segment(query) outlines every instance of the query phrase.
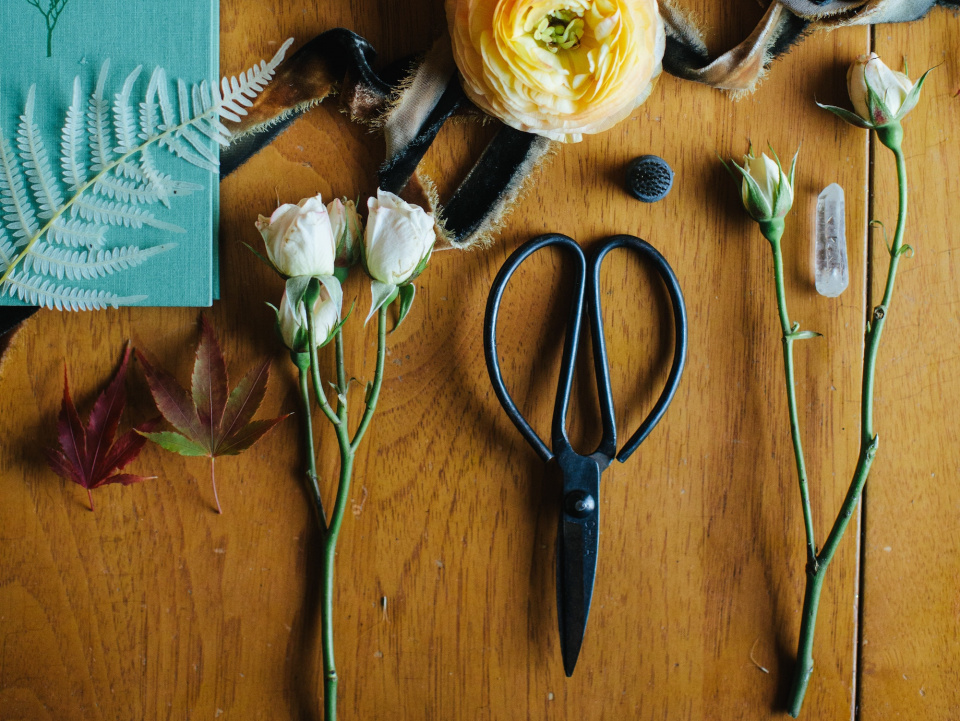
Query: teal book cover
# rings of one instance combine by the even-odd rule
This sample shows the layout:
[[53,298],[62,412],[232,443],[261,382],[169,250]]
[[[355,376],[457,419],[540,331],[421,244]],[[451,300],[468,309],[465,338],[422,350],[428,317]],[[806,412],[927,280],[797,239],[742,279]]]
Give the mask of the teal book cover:
[[165,135],[168,129],[201,112],[215,98],[219,75],[219,1],[209,0],[0,0],[0,211],[0,303],[92,308],[114,305],[209,306],[217,293],[217,230],[219,195],[217,119]]

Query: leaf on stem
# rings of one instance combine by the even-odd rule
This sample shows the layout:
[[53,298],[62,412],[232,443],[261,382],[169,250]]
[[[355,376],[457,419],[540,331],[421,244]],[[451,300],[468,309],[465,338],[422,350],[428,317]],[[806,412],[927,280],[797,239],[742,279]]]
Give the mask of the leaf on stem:
[[93,508],[92,490],[108,484],[119,483],[126,485],[154,478],[118,472],[137,457],[145,443],[145,438],[137,434],[152,431],[159,423],[159,418],[145,422],[115,439],[121,416],[126,403],[125,382],[131,350],[128,344],[119,369],[107,388],[99,395],[90,414],[86,428],[82,423],[70,393],[66,370],[64,368],[64,393],[57,425],[59,448],[46,448],[47,460],[52,470],[63,478],[76,483],[87,490],[91,512]]
[[[252,421],[253,417],[264,399],[269,377],[270,361],[265,361],[249,370],[229,396],[226,364],[213,327],[205,316],[201,316],[201,335],[191,381],[191,392],[187,392],[170,373],[153,365],[138,350],[137,355],[143,368],[153,398],[162,415],[177,430],[155,433],[142,431],[141,435],[167,450],[183,456],[204,456],[212,459],[225,455],[237,455],[250,447],[289,414],[268,420]],[[215,497],[216,484],[212,477]],[[216,507],[220,513],[219,500]]]
[[391,332],[396,331],[407,315],[412,305],[415,295],[415,286],[411,283],[399,288],[399,298],[400,302],[398,320]]

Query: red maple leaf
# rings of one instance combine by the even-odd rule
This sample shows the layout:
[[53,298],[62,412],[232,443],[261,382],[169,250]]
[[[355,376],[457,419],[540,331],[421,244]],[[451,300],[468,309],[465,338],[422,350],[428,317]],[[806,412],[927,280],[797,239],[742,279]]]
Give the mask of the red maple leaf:
[[185,456],[204,456],[210,458],[211,479],[218,513],[221,509],[216,487],[214,458],[225,455],[237,455],[251,446],[289,414],[268,420],[251,420],[264,399],[269,375],[270,360],[265,361],[251,369],[228,396],[228,380],[225,361],[213,328],[205,316],[201,316],[201,338],[197,348],[190,393],[186,391],[170,373],[153,365],[138,350],[137,354],[155,402],[163,417],[180,432],[143,432],[142,435],[169,451]]
[[119,369],[107,388],[99,395],[90,414],[86,428],[82,423],[69,391],[66,366],[64,370],[64,393],[57,424],[59,448],[45,448],[48,462],[52,470],[63,478],[74,482],[87,490],[91,511],[94,511],[92,490],[111,483],[130,484],[154,478],[124,473],[116,473],[136,458],[145,443],[145,438],[137,432],[149,432],[159,424],[159,418],[144,423],[127,432],[115,441],[120,418],[126,403],[125,381],[131,350],[128,344]]

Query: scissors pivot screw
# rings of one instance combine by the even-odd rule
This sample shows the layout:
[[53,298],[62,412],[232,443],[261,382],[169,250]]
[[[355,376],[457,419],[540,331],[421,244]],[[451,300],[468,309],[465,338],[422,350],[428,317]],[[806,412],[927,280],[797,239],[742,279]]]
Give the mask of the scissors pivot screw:
[[596,508],[596,502],[592,495],[583,491],[575,490],[566,495],[565,502],[565,508],[567,513],[578,518],[584,518],[591,514]]

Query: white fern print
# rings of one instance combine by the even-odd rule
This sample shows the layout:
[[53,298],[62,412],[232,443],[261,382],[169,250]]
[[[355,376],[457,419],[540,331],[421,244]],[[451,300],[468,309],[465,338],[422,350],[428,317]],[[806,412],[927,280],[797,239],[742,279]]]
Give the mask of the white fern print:
[[159,171],[151,152],[162,149],[196,166],[217,172],[219,154],[211,149],[211,141],[227,146],[232,135],[221,119],[237,122],[272,77],[293,40],[287,40],[269,62],[263,61],[238,77],[224,78],[220,84],[176,82],[173,95],[165,71],[157,67],[150,78],[143,100],[135,107],[131,101],[143,67],[134,69],[111,99],[106,93],[111,62],[104,62],[94,90],[84,102],[81,78],[74,79],[72,98],[61,133],[58,174],[52,171],[50,158],[36,120],[36,87],[30,88],[13,145],[8,141],[4,128],[0,127],[0,292],[37,306],[61,309],[84,310],[131,304],[146,299],[142,296],[122,297],[105,291],[73,286],[69,282],[100,278],[130,268],[176,246],[168,243],[150,248],[129,246],[103,250],[106,233],[111,226],[139,227],[150,226],[173,232],[185,231],[156,217],[149,207],[157,203],[169,207],[172,198],[189,194],[203,187],[175,179]]

